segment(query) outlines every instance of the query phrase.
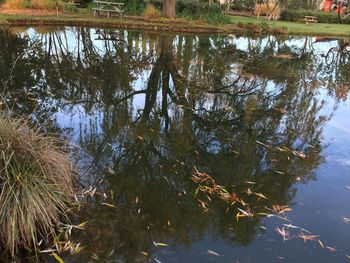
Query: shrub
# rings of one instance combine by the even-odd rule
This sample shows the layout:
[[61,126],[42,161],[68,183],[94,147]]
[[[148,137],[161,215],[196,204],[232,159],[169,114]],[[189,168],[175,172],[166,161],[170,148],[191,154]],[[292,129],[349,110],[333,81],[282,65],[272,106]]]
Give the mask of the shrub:
[[70,13],[77,13],[79,11],[76,5],[72,3],[65,3],[64,6],[64,11]]
[[148,4],[146,8],[143,12],[143,16],[149,18],[158,18],[162,16],[162,13],[158,9],[153,6],[155,5],[149,4]]
[[231,22],[230,18],[224,14],[223,13],[219,4],[215,4],[211,5],[205,4],[185,3],[180,1],[178,5],[178,17],[179,17],[187,19],[199,19],[207,21],[208,23],[217,24],[226,24]]
[[244,29],[245,28],[245,24],[242,22],[240,20],[237,24],[237,27],[240,28]]
[[72,182],[73,168],[65,152],[60,149],[62,141],[49,136],[45,136],[37,130],[32,130],[24,120],[14,120],[0,116],[0,231],[0,246],[13,257],[22,249],[32,250],[40,239],[47,240],[55,236],[55,227],[63,217],[67,219],[67,205],[73,195],[73,186]]
[[338,14],[334,12],[327,12],[317,11],[311,10],[301,9],[299,10],[285,10],[281,13],[280,20],[291,21],[297,22],[298,21],[305,16],[315,16],[317,19],[319,23],[339,23],[350,24],[350,19],[343,20],[339,20]]
[[64,9],[64,4],[62,1],[46,0],[30,0],[32,1],[26,0],[6,0],[5,5],[6,9],[15,9],[30,8],[44,10],[55,10],[56,8],[56,3],[58,3],[58,7],[60,11]]
[[5,4],[5,8],[10,9],[20,9],[25,8],[26,4],[25,2],[27,1],[23,0],[6,0]]
[[46,10],[52,10],[56,9],[56,5],[58,5],[58,9],[61,10],[65,9],[64,8],[64,3],[61,1],[45,0],[31,0],[31,8],[35,9]]
[[141,0],[124,0],[123,2],[125,3],[124,10],[127,14],[132,15],[138,15],[142,14],[142,13],[145,8],[145,1]]

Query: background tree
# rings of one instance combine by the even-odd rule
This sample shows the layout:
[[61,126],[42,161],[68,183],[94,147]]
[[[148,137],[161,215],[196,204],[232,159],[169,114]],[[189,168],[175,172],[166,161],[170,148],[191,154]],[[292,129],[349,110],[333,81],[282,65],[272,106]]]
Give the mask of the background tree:
[[165,17],[174,18],[176,17],[176,0],[164,0],[163,3],[163,14]]

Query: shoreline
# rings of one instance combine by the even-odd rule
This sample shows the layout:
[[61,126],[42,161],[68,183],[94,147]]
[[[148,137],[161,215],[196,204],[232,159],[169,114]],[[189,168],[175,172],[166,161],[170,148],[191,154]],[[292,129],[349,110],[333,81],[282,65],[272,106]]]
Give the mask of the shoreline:
[[[308,25],[282,21],[275,21],[259,20],[252,18],[237,16],[232,17],[232,23],[223,25],[219,25],[209,24],[203,21],[197,21],[178,19],[174,20],[162,18],[160,19],[149,19],[141,17],[126,16],[122,20],[118,18],[95,18],[90,14],[61,14],[57,17],[54,15],[41,16],[29,15],[13,15],[0,13],[0,26],[73,26],[94,27],[137,30],[143,30],[166,33],[185,33],[208,34],[252,34],[257,35],[261,34],[280,35],[284,36],[289,35],[299,36],[350,37],[350,25],[328,24],[322,24]],[[344,28],[344,32],[332,31],[332,27]]]

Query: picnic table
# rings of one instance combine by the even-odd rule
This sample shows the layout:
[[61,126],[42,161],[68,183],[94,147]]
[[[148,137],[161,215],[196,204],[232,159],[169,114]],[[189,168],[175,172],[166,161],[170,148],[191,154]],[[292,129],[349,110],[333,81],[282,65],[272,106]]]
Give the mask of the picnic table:
[[119,13],[122,20],[123,9],[124,3],[119,3],[107,1],[103,1],[95,0],[92,2],[97,6],[93,8],[94,12],[94,17],[99,16],[100,14],[100,12],[107,12],[107,15],[109,19],[110,17],[110,13]]
[[313,23],[318,23],[318,21],[316,17],[312,16],[305,16],[298,21],[300,22],[308,24],[310,23],[315,24]]

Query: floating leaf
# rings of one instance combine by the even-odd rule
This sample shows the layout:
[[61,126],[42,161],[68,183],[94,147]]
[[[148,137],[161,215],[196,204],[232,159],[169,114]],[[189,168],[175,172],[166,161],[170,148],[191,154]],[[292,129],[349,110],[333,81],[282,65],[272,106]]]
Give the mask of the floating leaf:
[[320,247],[324,249],[324,245],[321,240],[318,240],[318,244],[319,242]]
[[216,252],[211,250],[207,250],[207,255],[220,257],[220,255]]
[[113,208],[114,208],[116,207],[112,204],[106,203],[100,203],[103,205]]
[[306,235],[306,234],[302,232],[297,236],[304,240],[304,243],[306,243],[306,241],[313,241],[317,239],[318,237],[319,239],[319,236],[313,235]]
[[329,251],[333,253],[337,251],[335,247],[325,246]]
[[263,146],[267,148],[270,148],[270,146],[261,142],[256,140],[255,142],[258,144]]
[[161,242],[155,243],[157,242],[153,241],[153,244],[158,247],[158,246],[165,247],[170,246],[168,244],[164,243],[159,243]]
[[347,224],[350,223],[350,218],[344,217],[342,217],[342,221]]
[[60,263],[64,263],[64,261],[57,253],[53,252],[51,255]]
[[141,255],[142,254],[148,257],[149,255],[147,252],[141,251]]
[[261,193],[253,193],[256,195],[259,197],[260,197],[267,200],[268,198]]

